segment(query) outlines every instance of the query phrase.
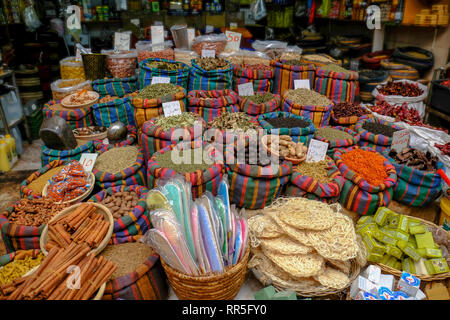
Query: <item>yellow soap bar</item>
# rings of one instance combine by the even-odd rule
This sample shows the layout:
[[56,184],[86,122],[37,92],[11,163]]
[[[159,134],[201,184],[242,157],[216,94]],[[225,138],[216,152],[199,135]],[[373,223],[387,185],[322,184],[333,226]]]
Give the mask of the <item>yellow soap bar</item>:
[[384,256],[377,253],[371,252],[367,257],[367,261],[375,262],[380,263],[383,257]]
[[386,251],[386,247],[381,243],[376,240],[371,236],[367,234],[364,234],[363,236],[363,240],[367,248],[370,253],[374,253],[378,254],[382,256]]
[[381,230],[378,230],[373,233],[374,238],[375,238],[381,242],[394,246],[396,246],[398,240],[386,233]]
[[405,271],[411,274],[416,274],[415,264],[413,260],[410,258],[404,258],[402,262],[402,267],[403,271]]
[[388,245],[386,247],[386,253],[397,258],[397,259],[401,259],[403,252],[398,248],[394,246]]

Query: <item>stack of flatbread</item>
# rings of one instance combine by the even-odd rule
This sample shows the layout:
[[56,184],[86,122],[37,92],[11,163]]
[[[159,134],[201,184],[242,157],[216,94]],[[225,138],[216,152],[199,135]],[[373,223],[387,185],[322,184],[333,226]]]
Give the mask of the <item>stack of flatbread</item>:
[[352,219],[341,212],[340,204],[328,204],[304,198],[279,198],[271,206],[264,209],[261,214],[252,217],[248,220],[252,250],[253,255],[248,264],[249,268],[255,268],[264,279],[268,280],[277,287],[294,290],[298,293],[305,292],[316,292],[341,291],[350,285],[351,277],[352,262],[365,266],[367,253],[365,247],[356,234]]

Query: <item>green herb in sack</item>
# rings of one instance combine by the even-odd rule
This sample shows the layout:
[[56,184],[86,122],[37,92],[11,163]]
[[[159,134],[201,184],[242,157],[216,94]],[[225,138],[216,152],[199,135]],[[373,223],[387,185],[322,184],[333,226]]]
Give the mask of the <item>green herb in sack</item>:
[[173,128],[190,127],[194,125],[194,123],[199,117],[198,115],[193,113],[183,112],[182,114],[166,117],[162,115],[157,118],[156,119],[155,123],[157,126],[161,126],[161,127],[164,131]]
[[328,64],[320,68],[327,70],[335,72],[349,73],[350,71],[339,66],[335,64]]
[[247,99],[257,104],[261,104],[269,101],[273,99],[274,95],[271,93],[265,93],[263,94],[256,94],[252,96],[249,96]]
[[353,139],[353,137],[348,133],[344,131],[336,129],[330,128],[325,128],[321,127],[323,128],[317,128],[315,134],[317,136],[325,139],[329,141],[344,140],[349,139]]
[[295,104],[303,106],[329,106],[332,102],[328,98],[321,94],[309,89],[303,88],[292,90],[288,90],[286,93],[286,98],[290,100]]
[[251,118],[245,113],[241,112],[229,113],[227,112],[218,117],[216,117],[213,121],[209,123],[211,128],[216,128],[222,130],[242,131],[245,132],[248,130],[254,129],[257,127],[251,122]]
[[169,83],[155,83],[157,84],[152,84],[142,89],[137,96],[138,98],[145,99],[153,99],[163,97],[169,95],[178,93],[178,89],[176,85]]
[[158,61],[154,61],[147,63],[147,67],[151,68],[155,68],[165,70],[169,70],[167,71],[182,69],[183,67],[184,66],[180,63],[175,62],[175,63],[170,62]]
[[287,60],[283,63],[286,65],[291,65],[300,66],[305,64],[303,63],[299,60]]
[[173,150],[163,153],[158,153],[155,157],[155,161],[162,167],[171,169],[179,173],[185,173],[194,172],[198,170],[203,171],[209,168],[213,163],[213,159],[207,159],[206,162],[203,156],[203,148],[198,148],[194,149],[181,150],[177,149]]

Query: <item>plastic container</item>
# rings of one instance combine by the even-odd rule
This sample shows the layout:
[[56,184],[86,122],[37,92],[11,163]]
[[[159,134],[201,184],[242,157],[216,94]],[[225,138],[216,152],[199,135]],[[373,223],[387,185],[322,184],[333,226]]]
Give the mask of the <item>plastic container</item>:
[[8,145],[4,139],[0,140],[0,172],[6,172],[10,171],[11,167],[10,160],[11,162],[11,156],[10,151]]
[[189,66],[191,66],[191,60],[194,59],[198,58],[200,56],[194,51],[187,50],[176,48],[174,50],[174,59],[175,61],[184,63]]
[[108,50],[103,50],[100,52],[107,55],[106,60],[106,64],[107,68],[111,74],[115,78],[124,78],[134,76],[136,72],[137,50],[120,51]]
[[13,166],[18,159],[18,155],[17,154],[15,140],[10,134],[6,134],[5,136],[5,140],[8,146],[10,154],[11,154],[11,166]]
[[60,68],[61,78],[64,79],[85,79],[85,73],[83,63],[82,61],[77,61],[76,62],[75,57],[71,56],[63,59],[60,62]]
[[[23,114],[23,111],[20,100],[17,96],[15,91],[13,90],[12,90],[7,93],[3,95],[0,97],[0,101],[3,107],[3,109],[5,113],[6,119],[8,124],[11,124],[22,118]],[[0,121],[0,128],[3,128],[3,123],[4,122]]]
[[440,215],[439,225],[443,227],[446,231],[450,230],[450,199],[449,199],[444,196],[442,196],[440,202],[440,206],[441,210]]
[[69,95],[84,89],[88,90],[92,90],[91,82],[90,80],[76,79],[60,79],[51,83],[51,88],[54,101],[55,100],[60,100]]
[[158,51],[153,51],[153,47],[151,41],[138,41],[136,44],[138,63],[146,59],[153,58],[160,58],[162,59],[173,60],[174,58],[173,42],[170,40],[164,42],[163,49]]

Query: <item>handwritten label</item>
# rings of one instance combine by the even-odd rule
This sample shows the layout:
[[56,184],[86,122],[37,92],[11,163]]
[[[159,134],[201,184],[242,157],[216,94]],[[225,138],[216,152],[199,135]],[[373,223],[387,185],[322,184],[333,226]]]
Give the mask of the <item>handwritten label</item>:
[[241,33],[239,33],[231,31],[226,31],[227,45],[225,49],[226,50],[230,50],[234,51],[239,50],[240,46],[241,38]]
[[397,152],[401,152],[404,148],[408,147],[410,136],[409,131],[405,129],[406,130],[400,130],[393,133],[392,140],[391,149],[395,149]]
[[253,96],[254,94],[253,83],[251,82],[247,82],[249,83],[246,83],[238,85],[238,92],[240,96]]
[[164,40],[164,27],[159,25],[154,25],[156,26],[151,26],[151,32],[152,50],[153,52],[158,51],[160,51],[164,49],[164,44],[163,46]]
[[329,144],[315,139],[311,139],[308,149],[307,153],[306,162],[316,162],[321,161],[325,159]]
[[131,18],[130,23],[133,24],[138,27],[140,26],[140,19],[132,19]]
[[98,154],[96,153],[83,153],[80,158],[79,162],[81,163],[83,167],[86,172],[91,172],[97,158]]
[[202,58],[206,58],[208,57],[215,58],[215,50],[208,50],[202,49]]
[[210,25],[206,25],[205,32],[206,33],[210,33],[214,32],[214,27]]
[[114,37],[114,50],[119,51],[125,51],[130,50],[131,32],[115,32]]
[[170,83],[170,78],[168,77],[152,77],[151,84],[162,83]]
[[182,113],[181,110],[180,102],[178,101],[169,101],[171,102],[166,102],[162,104],[163,110],[165,117],[173,116],[178,115]]
[[296,79],[298,80],[294,80],[294,89],[303,88],[310,90],[310,81],[307,79]]
[[235,22],[230,22],[230,29],[234,29],[238,27],[238,24]]

